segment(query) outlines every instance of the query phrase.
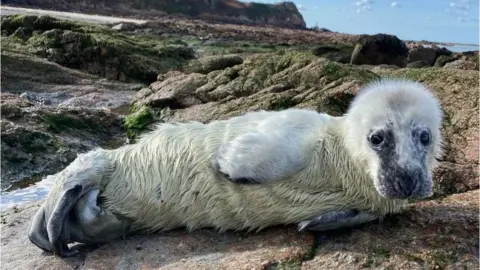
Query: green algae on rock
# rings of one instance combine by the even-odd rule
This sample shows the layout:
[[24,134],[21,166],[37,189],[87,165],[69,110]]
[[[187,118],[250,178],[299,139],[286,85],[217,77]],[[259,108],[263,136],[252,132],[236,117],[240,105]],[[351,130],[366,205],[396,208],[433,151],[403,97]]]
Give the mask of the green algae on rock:
[[[9,38],[15,39],[6,43],[10,44],[16,42],[21,44],[30,52],[67,67],[85,70],[90,73],[121,81],[139,81],[147,84],[155,81],[158,74],[173,70],[181,70],[188,61],[195,58],[195,54],[192,48],[179,44],[169,44],[165,39],[144,36],[139,38],[125,36],[106,27],[75,22],[64,21],[46,16],[30,16],[8,15],[2,17],[2,35],[2,41]],[[15,31],[21,28],[21,34]]]
[[[243,63],[221,70],[214,70],[205,75],[194,73],[186,74],[179,72],[152,84],[147,88],[139,92],[133,102],[133,106],[146,105],[156,110],[168,107],[177,113],[202,104],[215,104],[215,116],[224,117],[259,108],[275,110],[301,105],[310,105],[319,109],[338,114],[345,110],[356,89],[361,85],[377,78],[377,75],[367,70],[335,62],[322,58],[312,58],[310,53],[288,52],[284,54],[266,54],[250,56],[244,59]],[[350,87],[343,90],[352,92],[349,94],[339,93],[333,94],[337,87]],[[198,119],[205,120],[202,116],[198,115]],[[342,101],[338,99],[347,99]]]
[[352,54],[354,50],[354,46],[347,44],[323,44],[321,45],[315,46],[312,50],[312,54],[321,57],[334,61],[342,63],[349,63],[351,59]]
[[140,107],[142,108],[137,109],[126,117],[124,122],[124,126],[127,132],[127,135],[130,140],[134,140],[138,132],[143,131],[147,126],[149,124],[155,120],[151,111],[148,107],[144,106]]
[[125,134],[122,126],[123,118],[107,110],[64,107],[47,107],[35,106],[13,94],[2,93],[2,102],[1,137],[1,167],[2,189],[15,182],[37,175],[53,174],[60,169],[65,167],[76,158],[77,154],[101,146],[115,139],[119,142],[125,140]]
[[149,106],[154,112],[167,108],[171,109],[170,121],[187,121],[191,120],[207,122],[239,115],[249,111],[262,110],[280,110],[294,107],[312,109],[338,116],[346,112],[357,91],[367,83],[380,78],[406,78],[421,82],[432,88],[439,98],[445,113],[445,118],[442,130],[445,137],[445,157],[441,159],[440,166],[434,176],[435,186],[434,197],[441,197],[458,192],[462,192],[478,188],[478,172],[474,169],[478,164],[478,116],[478,104],[470,97],[478,94],[478,74],[473,71],[450,70],[432,67],[417,69],[406,68],[398,69],[379,69],[375,72],[357,66],[335,62],[322,58],[312,58],[309,53],[290,52],[283,54],[274,54],[253,55],[245,58],[243,63],[221,70],[216,70],[207,74],[172,72],[170,76],[152,84],[138,93],[133,102],[133,107]]
[[215,56],[205,57],[197,60],[193,60],[185,67],[185,71],[187,72],[207,74],[212,71],[218,70],[222,70],[226,68],[234,66],[243,63],[243,59],[237,55],[223,55],[221,56]]

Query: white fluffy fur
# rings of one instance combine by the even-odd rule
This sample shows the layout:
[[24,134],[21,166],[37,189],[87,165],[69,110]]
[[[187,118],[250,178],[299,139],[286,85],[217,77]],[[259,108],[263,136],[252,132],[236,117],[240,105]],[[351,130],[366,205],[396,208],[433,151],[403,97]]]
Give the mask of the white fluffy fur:
[[[442,138],[440,130],[443,115],[438,100],[422,84],[406,80],[384,80],[373,83],[364,88],[351,105],[350,109],[345,117],[345,145],[353,159],[361,163],[368,164],[366,168],[372,179],[378,179],[377,174],[380,160],[365,139],[370,129],[382,129],[388,122],[394,126],[397,140],[396,151],[399,155],[398,164],[405,165],[417,160],[411,158],[413,144],[406,142],[410,137],[411,127],[413,126],[429,128],[434,143],[427,160],[428,166],[432,171],[437,165],[437,160],[442,154]],[[379,183],[375,182],[376,187],[380,188]]]
[[[432,129],[435,148],[428,153],[431,169],[435,167],[434,158],[440,154],[440,140],[439,127],[441,116],[437,100],[420,85],[405,81],[383,81],[366,87],[354,102],[346,116],[336,117],[301,109],[290,109],[278,112],[258,111],[223,121],[216,121],[206,124],[196,122],[159,125],[156,130],[145,135],[135,144],[122,147],[115,150],[100,150],[82,155],[65,170],[75,170],[89,166],[105,172],[105,177],[86,180],[95,182],[102,188],[101,195],[106,211],[131,218],[134,222],[134,228],[148,230],[169,229],[185,226],[190,229],[205,227],[214,227],[221,230],[234,229],[261,229],[272,225],[294,223],[331,211],[353,208],[374,212],[380,215],[400,211],[406,202],[402,200],[386,200],[376,191],[372,180],[378,161],[364,142],[367,130],[392,119],[401,125],[405,121],[415,121]],[[224,172],[234,176],[250,176],[264,179],[267,183],[256,185],[241,185],[225,180],[212,166],[220,148],[219,165],[224,168]],[[49,195],[50,204],[56,198],[65,181],[65,173],[60,173],[57,181]]]

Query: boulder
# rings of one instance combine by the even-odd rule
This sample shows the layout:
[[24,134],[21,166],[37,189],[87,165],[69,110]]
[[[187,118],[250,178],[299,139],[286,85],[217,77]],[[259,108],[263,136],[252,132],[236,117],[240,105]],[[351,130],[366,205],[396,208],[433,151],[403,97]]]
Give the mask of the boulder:
[[464,60],[459,60],[461,59],[446,63],[443,67],[443,68],[447,69],[451,69],[470,70],[478,70],[478,63],[476,63],[472,61]]
[[430,47],[435,50],[437,57],[444,55],[445,56],[450,56],[454,53],[445,47],[440,47],[434,44]]
[[409,52],[408,59],[408,63],[412,63],[421,61],[425,62],[427,66],[432,66],[435,62],[438,56],[436,50],[432,48],[416,47],[418,48],[411,49]]
[[324,44],[316,46],[312,49],[312,53],[316,56],[322,57],[330,60],[342,63],[349,63],[351,58],[352,53],[354,49],[354,47],[349,45],[343,44]]
[[405,43],[397,37],[393,35],[383,34],[376,34],[374,35],[362,35],[357,42],[354,50],[352,54],[350,63],[356,65],[378,65],[382,64],[395,65],[401,67],[405,67],[407,64],[407,59],[409,51]]
[[[260,108],[274,110],[278,110],[297,106],[323,110],[329,113],[338,115],[347,108],[350,100],[362,84],[379,77],[366,70],[351,67],[322,58],[312,58],[310,53],[289,52],[281,55],[275,54],[254,55],[248,58],[241,64],[222,70],[213,71],[204,76],[197,73],[185,74],[179,73],[165,80],[152,83],[149,88],[141,91],[136,96],[131,107],[135,109],[146,105],[156,110],[171,108],[174,112],[171,118],[183,121],[192,120],[207,121],[229,117]],[[170,93],[167,100],[164,93]]]
[[185,72],[190,73],[199,73],[206,74],[216,70],[222,70],[226,68],[241,64],[243,63],[243,59],[237,55],[222,55],[220,56],[212,56],[206,57],[199,59],[194,60],[189,62],[188,66],[185,67]]
[[447,63],[452,62],[456,60],[457,60],[457,58],[453,56],[444,55],[440,55],[436,60],[435,64],[433,65],[436,67],[442,67]]
[[206,75],[194,73],[189,76],[180,72],[180,76],[173,76],[162,81],[158,81],[151,84],[150,87],[138,92],[135,97],[135,100],[142,100],[136,104],[139,105],[147,105],[155,107],[162,107],[166,104],[173,109],[189,107],[202,102],[194,97],[193,93],[199,88],[208,82]]
[[431,66],[429,62],[428,61],[420,60],[419,61],[415,61],[415,62],[408,63],[406,67],[409,68],[419,68]]

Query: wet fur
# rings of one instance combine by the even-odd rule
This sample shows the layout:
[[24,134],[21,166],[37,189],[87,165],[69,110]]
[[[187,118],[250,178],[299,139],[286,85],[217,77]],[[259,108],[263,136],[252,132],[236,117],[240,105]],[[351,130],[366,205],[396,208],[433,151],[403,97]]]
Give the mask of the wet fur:
[[[279,112],[257,111],[223,121],[217,121],[207,124],[197,122],[160,124],[155,131],[143,135],[137,143],[112,150],[99,149],[79,156],[67,169],[57,175],[57,179],[48,196],[45,207],[52,209],[64,185],[65,171],[81,171],[93,167],[98,174],[80,179],[90,186],[100,188],[100,201],[104,211],[131,221],[129,229],[149,232],[184,227],[190,230],[205,227],[213,227],[219,230],[259,230],[273,225],[295,223],[331,212],[355,209],[374,213],[379,216],[400,211],[406,204],[406,200],[386,199],[376,191],[380,184],[372,180],[379,166],[370,152],[354,136],[363,136],[368,131],[362,124],[362,115],[379,115],[371,108],[378,105],[387,115],[398,110],[395,104],[382,104],[382,99],[387,100],[395,87],[405,87],[405,95],[410,94],[419,99],[427,115],[437,111],[439,106],[433,98],[421,91],[423,86],[401,81],[385,81],[367,87],[353,103],[348,113],[340,118],[301,109],[290,109]],[[235,155],[230,155],[227,149],[220,150],[229,142],[249,133],[258,135],[249,137],[244,144],[255,143],[266,148],[250,154],[249,158],[224,163],[225,167],[221,171],[221,163],[226,160],[235,160]],[[441,152],[438,120],[418,119],[434,130],[434,149],[428,152],[429,169],[436,167],[435,159]],[[242,185],[233,181],[243,177],[255,180],[258,184]],[[367,93],[378,88],[385,88],[374,95],[380,98],[371,99]],[[266,167],[248,167],[259,160],[266,161]],[[383,119],[368,119],[370,124]],[[268,161],[280,157],[275,163]],[[242,141],[236,145],[242,149]],[[241,170],[246,171],[248,175],[242,175]]]

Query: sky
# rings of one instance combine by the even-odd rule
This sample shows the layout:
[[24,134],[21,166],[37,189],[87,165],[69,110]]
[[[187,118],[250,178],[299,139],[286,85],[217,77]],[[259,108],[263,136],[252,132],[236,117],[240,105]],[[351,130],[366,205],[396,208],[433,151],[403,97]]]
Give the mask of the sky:
[[[473,44],[479,44],[479,0],[289,0],[297,5],[308,27],[318,26],[334,31],[353,34],[372,34],[381,33],[392,34],[404,40],[423,40],[439,42],[447,42]],[[277,0],[240,0],[244,2],[252,2],[271,3],[282,2]]]

